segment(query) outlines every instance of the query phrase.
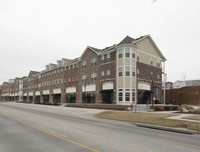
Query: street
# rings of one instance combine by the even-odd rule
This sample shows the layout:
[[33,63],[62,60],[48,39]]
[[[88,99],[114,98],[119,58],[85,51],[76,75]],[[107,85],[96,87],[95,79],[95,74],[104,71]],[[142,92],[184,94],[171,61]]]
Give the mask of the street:
[[92,115],[104,110],[87,109],[64,107],[28,104],[14,103],[0,103],[0,152],[56,152],[88,152],[92,151],[97,152],[99,151],[104,152],[200,152],[200,135],[189,135],[164,131],[136,127],[132,123],[110,120],[106,120],[94,117]]

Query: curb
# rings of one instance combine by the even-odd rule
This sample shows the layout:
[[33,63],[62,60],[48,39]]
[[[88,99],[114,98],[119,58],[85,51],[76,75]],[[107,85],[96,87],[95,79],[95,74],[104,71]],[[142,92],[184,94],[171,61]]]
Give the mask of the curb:
[[194,130],[190,130],[179,128],[175,128],[162,126],[147,124],[139,123],[135,123],[136,126],[141,127],[149,128],[154,129],[167,131],[180,133],[194,135],[195,134],[199,134],[199,132]]

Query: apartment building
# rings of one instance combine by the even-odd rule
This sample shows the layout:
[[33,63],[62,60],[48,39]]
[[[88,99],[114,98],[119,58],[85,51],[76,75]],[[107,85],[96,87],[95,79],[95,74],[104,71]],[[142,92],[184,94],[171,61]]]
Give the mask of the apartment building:
[[[59,103],[70,103],[105,104],[109,104],[128,105],[137,103],[142,104],[150,103],[151,101],[155,101],[155,103],[162,103],[162,63],[167,61],[149,34],[135,39],[128,36],[118,43],[103,49],[96,49],[98,48],[88,46],[83,52],[81,56],[73,60],[67,59],[62,59],[57,61],[57,64],[50,64],[45,66],[45,70],[40,72],[34,71],[30,71],[29,75],[20,79],[22,81],[20,89],[15,91],[23,90],[23,102],[48,103],[56,104]],[[5,99],[7,91],[13,95],[13,89],[7,90],[3,83],[1,96]]]

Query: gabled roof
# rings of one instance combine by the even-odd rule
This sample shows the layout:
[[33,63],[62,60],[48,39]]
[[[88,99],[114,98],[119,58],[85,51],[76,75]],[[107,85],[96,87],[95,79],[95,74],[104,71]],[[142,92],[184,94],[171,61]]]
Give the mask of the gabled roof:
[[132,44],[135,39],[132,38],[128,36],[127,36],[117,45],[128,44]]
[[88,49],[89,49],[98,55],[99,55],[99,53],[103,50],[95,48],[90,46],[88,46],[84,51],[80,57],[79,56],[80,61],[82,57]]
[[37,71],[30,71],[28,76],[30,76],[30,74],[34,76],[35,75],[41,73]]

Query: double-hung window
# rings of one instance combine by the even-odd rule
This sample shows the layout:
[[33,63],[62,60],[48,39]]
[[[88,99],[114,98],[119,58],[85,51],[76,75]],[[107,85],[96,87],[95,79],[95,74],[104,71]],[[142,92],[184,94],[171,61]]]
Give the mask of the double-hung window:
[[130,76],[130,66],[126,66],[125,69],[126,67],[125,71],[126,69],[125,74],[126,76]]
[[82,75],[82,83],[86,83],[86,75]]
[[135,58],[135,55],[136,51],[133,47],[132,49],[132,58]]
[[103,70],[101,73],[101,79],[104,79],[105,75],[105,72]]
[[85,69],[87,67],[87,63],[88,62],[84,61],[82,63],[82,69]]
[[125,89],[125,101],[130,101],[130,89]]
[[110,78],[110,70],[107,70],[106,74],[108,75],[105,77]]
[[93,58],[91,61],[91,65],[92,67],[96,66],[97,62],[96,58]]
[[125,57],[129,58],[130,56],[130,48],[125,48]]
[[119,60],[121,58],[123,58],[123,51],[121,47],[119,50],[118,48],[118,56]]
[[92,73],[91,76],[92,82],[96,81],[97,75],[96,73]]
[[118,69],[118,76],[121,77],[123,76],[123,69],[124,68],[120,67]]
[[136,76],[135,72],[136,74],[136,68],[134,67],[132,67],[132,76],[135,77]]

